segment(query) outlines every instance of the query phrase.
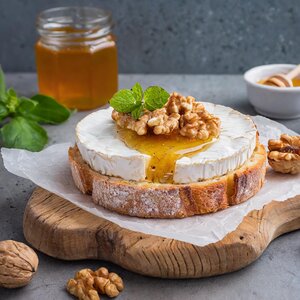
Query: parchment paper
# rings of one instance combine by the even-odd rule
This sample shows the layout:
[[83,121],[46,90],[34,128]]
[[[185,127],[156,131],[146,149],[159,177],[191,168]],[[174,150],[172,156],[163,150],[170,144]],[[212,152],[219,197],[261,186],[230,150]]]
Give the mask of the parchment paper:
[[[1,150],[6,169],[12,173],[30,180],[36,184],[68,200],[86,211],[113,222],[124,228],[145,233],[174,239],[190,243],[201,246],[221,240],[228,233],[236,229],[243,219],[251,210],[260,209],[266,204],[273,200],[283,201],[300,193],[300,175],[295,176],[278,174],[268,168],[266,182],[261,191],[247,202],[216,213],[203,216],[196,216],[183,219],[169,220],[145,219],[123,216],[94,205],[90,196],[82,195],[74,185],[68,163],[67,151],[71,144],[65,143],[51,146],[38,153],[34,153],[23,150],[8,149],[4,148]],[[281,133],[297,134],[278,123],[260,116],[256,116],[252,118],[257,125],[260,135],[260,140],[266,145],[268,138],[278,138]]]

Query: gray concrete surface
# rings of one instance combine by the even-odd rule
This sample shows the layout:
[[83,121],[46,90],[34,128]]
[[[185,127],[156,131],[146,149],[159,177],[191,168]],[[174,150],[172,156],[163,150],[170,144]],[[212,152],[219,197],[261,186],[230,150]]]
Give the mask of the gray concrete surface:
[[[100,266],[105,266],[121,275],[124,279],[126,287],[124,292],[117,298],[121,300],[160,299],[176,300],[181,299],[193,300],[200,299],[266,299],[282,300],[299,299],[300,291],[300,230],[285,235],[275,240],[258,260],[247,268],[230,274],[203,279],[185,280],[164,280],[142,276],[127,271],[113,264],[102,261],[82,261],[66,262],[49,257],[39,252],[40,263],[38,272],[30,284],[26,287],[12,290],[0,289],[0,299],[11,300],[50,300],[73,299],[65,291],[65,282],[79,269],[88,267],[94,269]],[[200,99],[231,106],[245,113],[254,114],[253,108],[247,103],[245,88],[241,76],[193,75],[120,75],[120,88],[128,87],[137,81],[141,82],[145,87],[151,84],[160,84],[170,91],[176,90],[185,94],[192,94]],[[27,200],[34,189],[34,185],[27,180],[16,177],[5,170],[1,161],[0,164],[0,240],[9,239],[24,241],[22,230],[22,217]],[[51,144],[72,139],[74,135],[74,126],[86,113],[78,113],[62,126],[47,126],[51,139]],[[35,76],[31,74],[12,74],[7,76],[8,85],[14,86],[20,94],[29,96],[36,92]],[[281,122],[300,133],[300,119]]]
[[300,41],[299,29],[300,17],[300,6],[298,0],[254,0],[250,1],[236,0],[175,0],[171,1],[157,0],[153,1],[145,0],[42,0],[0,0],[0,62],[7,71],[31,71],[35,68],[33,47],[36,37],[35,20],[38,13],[44,9],[52,7],[77,5],[98,6],[111,10],[116,22],[115,32],[118,38],[120,69],[121,73],[214,73],[240,73],[253,66],[270,63],[298,63],[300,59],[299,45]]

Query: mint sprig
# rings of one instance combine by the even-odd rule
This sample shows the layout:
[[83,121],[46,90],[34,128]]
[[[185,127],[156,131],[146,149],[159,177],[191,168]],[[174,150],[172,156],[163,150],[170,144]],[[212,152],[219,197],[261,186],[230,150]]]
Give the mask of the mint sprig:
[[115,108],[118,112],[125,113],[129,113],[134,110],[137,105],[136,99],[134,94],[131,90],[127,89],[122,89],[124,90],[119,90],[118,92],[114,94],[113,98],[110,101],[110,105]]
[[144,108],[144,107],[142,104],[138,106],[131,112],[131,116],[136,120],[137,120],[142,116]]
[[139,83],[136,83],[131,90],[127,89],[123,89],[114,94],[110,101],[110,105],[117,111],[123,113],[130,113],[133,118],[137,120],[142,116],[145,109],[152,111],[157,109],[162,108],[167,101],[169,97],[169,93],[161,87],[157,86],[150,86],[144,91]]
[[52,98],[47,96],[38,94],[30,98],[23,97],[19,97],[13,88],[6,89],[5,78],[4,74],[0,65],[0,121],[3,125],[0,131],[0,138],[1,142],[4,147],[13,148],[26,149],[30,151],[41,151],[48,142],[48,136],[46,131],[38,123],[51,124],[60,124],[69,118],[71,111],[58,103]]
[[162,88],[158,86],[149,86],[145,91],[144,96],[145,108],[151,111],[155,110],[156,109],[162,108],[167,101],[169,97],[169,93]]
[[138,83],[137,83],[131,88],[133,89],[131,89],[135,97],[136,102],[137,104],[141,104],[143,99],[143,91],[142,86]]

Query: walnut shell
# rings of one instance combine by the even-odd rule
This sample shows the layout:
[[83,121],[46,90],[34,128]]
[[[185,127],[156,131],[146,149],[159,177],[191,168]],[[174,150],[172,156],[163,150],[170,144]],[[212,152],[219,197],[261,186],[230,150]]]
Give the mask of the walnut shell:
[[38,258],[36,254],[33,249],[22,243],[11,240],[0,241],[0,287],[11,288],[21,287],[27,285],[37,270],[38,266]]
[[290,161],[278,160],[280,161],[273,160],[268,157],[268,161],[270,165],[274,170],[274,171],[286,174],[290,174],[294,175],[300,173],[300,160],[296,161]]

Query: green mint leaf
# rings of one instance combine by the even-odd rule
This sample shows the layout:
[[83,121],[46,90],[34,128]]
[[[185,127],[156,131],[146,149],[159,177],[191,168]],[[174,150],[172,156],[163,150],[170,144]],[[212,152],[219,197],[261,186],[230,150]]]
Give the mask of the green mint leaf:
[[117,111],[123,113],[129,113],[133,110],[135,109],[137,103],[133,92],[131,90],[127,89],[122,89],[124,90],[119,90],[118,92],[114,94],[110,101],[110,105]]
[[135,97],[136,101],[136,103],[141,103],[143,98],[143,90],[141,85],[137,82],[132,88],[133,89],[131,89]]
[[[33,109],[28,111],[23,111],[22,114],[25,117],[29,119],[40,123],[55,124],[59,124],[67,120],[71,114],[68,109],[57,102],[53,98],[43,95],[39,94],[32,97],[31,100],[37,103]],[[31,104],[27,104],[28,107]]]
[[5,76],[1,66],[0,64],[0,101],[5,95],[6,87],[5,80]]
[[0,121],[2,121],[7,115],[8,117],[9,112],[7,108],[4,104],[0,102]]
[[138,120],[142,115],[143,113],[144,107],[142,104],[140,105],[134,109],[131,113],[131,116],[136,120]]
[[48,141],[47,132],[39,125],[36,122],[28,120],[19,116],[14,118],[8,123],[1,128],[0,132],[2,141],[4,146],[8,148],[13,148],[26,149],[30,151],[38,151],[42,150]]
[[13,88],[9,88],[7,91],[7,95],[10,97],[12,97],[16,98],[17,97],[17,93],[16,92]]
[[9,88],[6,93],[6,95],[3,100],[10,113],[12,113],[16,112],[18,105],[19,107],[20,101],[17,96],[16,92],[13,88]]
[[38,102],[28,98],[24,97],[21,97],[19,98],[20,102],[19,106],[18,106],[16,111],[17,115],[20,115],[25,117],[29,115],[34,109],[37,106]]
[[167,101],[169,97],[169,93],[165,90],[162,88],[158,86],[152,86],[150,87],[149,87],[145,90],[144,95],[145,108],[151,111],[155,110],[156,109],[162,108]]

